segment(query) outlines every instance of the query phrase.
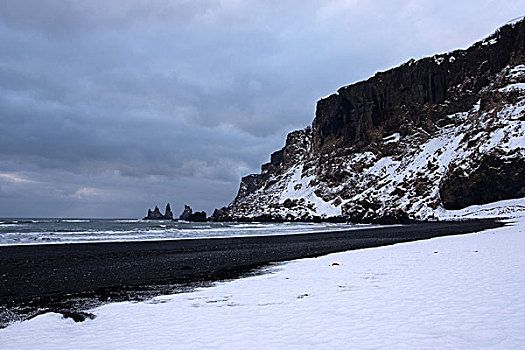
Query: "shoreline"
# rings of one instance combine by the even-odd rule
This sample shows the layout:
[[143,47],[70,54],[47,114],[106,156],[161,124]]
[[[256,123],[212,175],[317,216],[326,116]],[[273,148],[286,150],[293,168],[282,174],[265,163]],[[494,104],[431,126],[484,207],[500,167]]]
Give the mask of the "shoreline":
[[402,226],[406,224],[377,225],[375,224],[354,224],[354,227],[342,228],[327,228],[310,231],[300,232],[291,232],[284,234],[253,234],[234,236],[216,236],[194,237],[172,238],[167,239],[165,238],[142,239],[130,240],[101,240],[65,242],[41,242],[31,243],[9,244],[0,244],[0,248],[7,247],[39,246],[66,245],[89,244],[120,243],[138,243],[142,242],[146,243],[155,242],[168,242],[188,240],[226,239],[231,238],[265,237],[270,236],[306,235],[311,234],[333,232],[361,230],[371,229],[383,227],[391,227]]
[[154,295],[163,294],[170,287],[187,288],[196,283],[204,283],[237,278],[273,263],[313,257],[350,250],[376,247],[437,237],[471,233],[504,226],[501,222],[494,220],[472,220],[468,221],[447,221],[422,223],[399,226],[380,227],[301,234],[240,237],[149,241],[83,243],[65,244],[2,246],[0,250],[0,308],[7,310],[25,309],[24,314],[30,315],[40,309],[61,307],[65,301],[77,298],[94,298],[102,302],[109,296],[113,302],[120,292],[128,293],[122,300],[129,299],[133,293],[148,290]]

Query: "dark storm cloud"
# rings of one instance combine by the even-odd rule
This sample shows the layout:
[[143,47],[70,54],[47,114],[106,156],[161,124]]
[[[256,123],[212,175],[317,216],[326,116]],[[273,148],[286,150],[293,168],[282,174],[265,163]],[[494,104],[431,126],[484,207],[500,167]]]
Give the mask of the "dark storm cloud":
[[141,216],[146,207],[171,201],[176,212],[187,202],[206,211],[226,204],[234,197],[241,176],[257,170],[273,150],[280,148],[288,131],[308,125],[313,118],[316,100],[335,91],[341,86],[357,81],[409,59],[466,46],[488,34],[506,21],[525,12],[525,6],[517,1],[478,1],[474,7],[469,1],[258,1],[21,1],[3,0],[0,5],[0,200],[0,216]]

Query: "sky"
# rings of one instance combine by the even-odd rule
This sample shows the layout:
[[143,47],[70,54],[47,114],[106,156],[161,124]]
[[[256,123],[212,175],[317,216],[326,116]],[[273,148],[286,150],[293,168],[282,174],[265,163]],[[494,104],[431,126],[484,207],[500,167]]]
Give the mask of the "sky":
[[156,205],[163,209],[168,201],[177,216],[186,204],[210,214],[214,209],[226,205],[235,197],[242,176],[259,171],[272,152],[283,147],[287,132],[312,124],[317,100],[333,93],[340,87],[359,81],[409,60],[466,47],[488,35],[511,19],[525,14],[525,1],[497,1],[433,0],[427,1],[347,0],[335,1],[293,0],[289,1],[133,0],[93,1],[52,0],[2,0],[0,4],[0,217],[78,217],[139,218]]

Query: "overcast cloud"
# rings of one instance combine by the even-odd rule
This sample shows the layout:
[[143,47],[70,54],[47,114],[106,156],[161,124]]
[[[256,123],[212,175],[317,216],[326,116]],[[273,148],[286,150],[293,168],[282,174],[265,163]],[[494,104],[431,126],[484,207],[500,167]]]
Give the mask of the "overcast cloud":
[[235,196],[241,176],[257,171],[273,151],[282,147],[287,132],[309,125],[314,117],[316,101],[343,86],[358,81],[410,59],[465,47],[489,34],[509,20],[525,13],[524,1],[360,1],[281,1],[160,1],[130,0],[114,1],[2,0],[0,9],[0,217],[142,217],[149,206],[171,204],[177,215],[186,202],[198,210],[210,211],[229,203]]

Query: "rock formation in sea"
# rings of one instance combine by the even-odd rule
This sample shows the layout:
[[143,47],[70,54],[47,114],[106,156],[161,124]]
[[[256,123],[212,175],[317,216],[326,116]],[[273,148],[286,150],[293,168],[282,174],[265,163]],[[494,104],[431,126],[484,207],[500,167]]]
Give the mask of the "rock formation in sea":
[[318,101],[312,126],[289,133],[284,147],[271,155],[270,162],[263,165],[259,174],[248,175],[242,179],[237,196],[229,206],[216,211],[213,220],[247,220],[261,218],[276,220],[346,219],[358,222],[398,222],[413,219],[430,219],[440,210],[461,208],[471,205],[525,196],[525,20],[521,19],[500,28],[492,35],[464,50],[458,50],[407,62],[398,67],[377,74],[366,80],[341,88],[334,94]]
[[187,221],[194,222],[205,222],[208,220],[207,217],[206,212],[202,211],[192,213],[188,218]]
[[203,211],[193,212],[192,208],[188,205],[185,205],[184,212],[180,215],[179,220],[181,220],[193,222],[204,222],[208,220],[206,213]]
[[171,210],[170,205],[168,202],[165,209],[165,213],[164,216],[168,219],[173,219],[173,214]]
[[172,220],[173,218],[173,214],[170,207],[170,206],[169,202],[166,206],[165,212],[164,216],[159,210],[158,206],[155,206],[155,208],[153,211],[149,209],[148,208],[148,213],[146,217],[142,218],[145,220]]
[[186,205],[185,206],[184,210],[179,217],[179,221],[180,220],[188,221],[188,219],[192,214],[192,208],[190,206]]

